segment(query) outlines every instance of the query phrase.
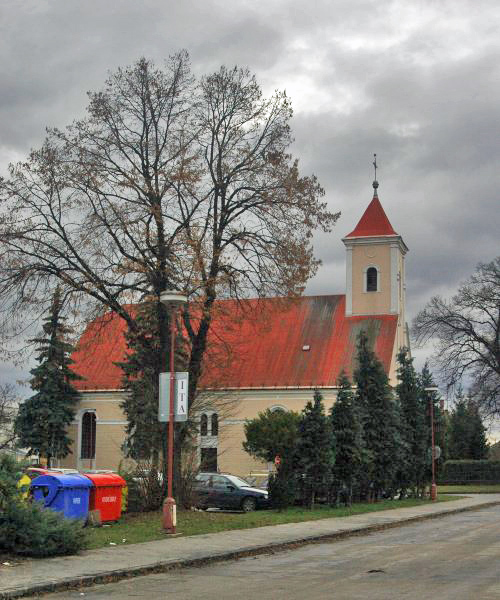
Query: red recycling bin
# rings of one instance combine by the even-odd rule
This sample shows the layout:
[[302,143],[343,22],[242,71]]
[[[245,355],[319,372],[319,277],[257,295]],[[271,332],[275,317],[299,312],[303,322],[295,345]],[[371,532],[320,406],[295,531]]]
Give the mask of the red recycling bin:
[[90,490],[89,507],[89,511],[96,510],[100,511],[101,522],[112,521],[118,521],[121,515],[122,499],[122,489],[126,484],[125,480],[120,476],[116,474],[95,474],[85,473],[84,476],[91,480],[94,485]]

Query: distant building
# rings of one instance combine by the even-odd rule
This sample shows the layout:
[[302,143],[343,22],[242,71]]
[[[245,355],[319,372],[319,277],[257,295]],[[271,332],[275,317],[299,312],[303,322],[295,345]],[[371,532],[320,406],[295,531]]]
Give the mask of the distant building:
[[[358,332],[365,330],[393,385],[396,381],[396,355],[399,348],[408,344],[405,316],[405,255],[408,250],[401,236],[394,231],[379,201],[375,181],[373,198],[353,231],[343,238],[346,251],[346,289],[343,295],[307,296],[292,300],[281,298],[251,299],[238,303],[231,300],[219,300],[211,334],[211,348],[219,347],[214,340],[224,338],[225,357],[209,355],[202,383],[205,393],[215,399],[214,406],[200,413],[199,456],[204,468],[221,470],[241,475],[267,468],[247,455],[242,448],[245,420],[253,418],[264,409],[301,411],[315,388],[321,389],[327,408],[334,402],[337,393],[336,382],[341,369],[351,375],[355,365],[355,346]],[[76,383],[83,395],[71,433],[74,441],[73,454],[63,461],[63,466],[82,468],[116,468],[122,458],[121,446],[124,439],[125,417],[119,406],[124,394],[121,384],[122,374],[115,362],[123,360],[126,348],[124,339],[125,323],[119,316],[107,317],[89,324],[74,355],[75,370],[86,378]],[[217,400],[231,399],[231,414],[217,414]]]

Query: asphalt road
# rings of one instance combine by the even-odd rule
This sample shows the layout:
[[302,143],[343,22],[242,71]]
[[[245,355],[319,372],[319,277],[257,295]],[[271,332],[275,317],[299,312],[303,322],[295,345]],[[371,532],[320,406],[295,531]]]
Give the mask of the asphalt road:
[[449,516],[332,543],[320,543],[282,552],[195,568],[178,570],[170,573],[140,577],[111,584],[46,595],[45,600],[82,598],[91,600],[144,598],[148,600],[164,599],[187,600],[254,600],[317,600],[398,599],[481,600],[500,599],[500,506]]

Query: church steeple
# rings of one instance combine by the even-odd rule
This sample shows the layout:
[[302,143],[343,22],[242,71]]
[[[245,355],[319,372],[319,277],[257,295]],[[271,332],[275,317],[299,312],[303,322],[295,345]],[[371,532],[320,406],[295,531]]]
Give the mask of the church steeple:
[[353,231],[346,236],[345,238],[379,236],[391,236],[398,235],[393,228],[379,200],[377,191],[379,186],[377,179],[377,156],[375,153],[373,163],[375,175],[374,180],[372,185],[374,190],[372,200],[363,214],[361,218]]
[[391,314],[397,315],[404,324],[404,256],[408,250],[401,237],[393,228],[381,204],[377,193],[378,183],[376,177],[377,162],[375,154],[374,166],[375,170],[374,191],[373,197],[356,226],[343,240],[346,250],[346,316]]
[[398,235],[392,226],[380,202],[375,189],[375,193],[372,200],[366,209],[354,230],[346,236],[346,238],[380,236],[393,236]]

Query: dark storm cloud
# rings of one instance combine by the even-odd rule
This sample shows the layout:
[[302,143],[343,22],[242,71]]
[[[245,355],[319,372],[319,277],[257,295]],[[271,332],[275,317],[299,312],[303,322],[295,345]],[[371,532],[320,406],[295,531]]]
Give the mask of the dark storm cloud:
[[[403,60],[407,53],[385,52],[374,65],[368,57],[332,55],[331,71],[344,80],[343,71],[347,71],[349,80],[360,64],[371,65],[358,92],[364,102],[347,114],[331,111],[297,116],[295,122],[297,146],[302,147],[307,168],[313,168],[326,188],[331,205],[342,210],[342,217],[336,229],[337,239],[349,232],[354,226],[370,198],[370,157],[372,149],[378,151],[380,168],[379,175],[381,200],[396,230],[402,234],[412,251],[408,256],[408,301],[410,316],[421,308],[433,293],[451,293],[460,281],[471,273],[477,262],[491,260],[498,251],[498,199],[499,179],[495,169],[499,159],[500,130],[498,109],[500,72],[497,51],[488,47],[477,54],[442,63],[427,64]],[[327,268],[310,284],[316,291],[327,285],[329,264],[337,269],[344,261],[343,248],[332,248],[323,235],[318,241],[319,252]]]
[[8,159],[20,159],[43,139],[45,125],[63,126],[84,112],[87,90],[100,88],[108,71],[129,64],[143,54],[157,61],[185,47],[190,53],[194,72],[201,75],[223,64],[247,66],[256,73],[267,95],[277,88],[288,90],[295,108],[293,149],[305,173],[315,173],[324,187],[331,210],[343,212],[332,234],[315,236],[316,252],[325,263],[308,287],[308,293],[342,293],[345,285],[343,236],[352,230],[371,198],[373,152],[379,154],[380,199],[395,229],[402,234],[410,249],[407,261],[407,291],[410,319],[434,293],[450,295],[480,261],[488,261],[498,254],[500,131],[500,47],[497,34],[500,14],[496,1],[442,0],[435,2],[316,1],[280,0],[228,1],[90,0],[81,3],[59,0],[3,1],[0,29],[0,173],[4,172]]
[[251,12],[225,8],[218,2],[178,3],[115,1],[88,0],[84,3],[34,0],[24,3],[8,2],[1,15],[0,63],[0,147],[23,151],[42,140],[46,125],[63,126],[82,114],[86,103],[86,90],[100,88],[109,70],[132,63],[142,55],[160,61],[183,48],[188,49],[192,55],[194,71],[202,73],[223,63],[252,64],[254,69],[266,69],[280,52],[280,34]]

